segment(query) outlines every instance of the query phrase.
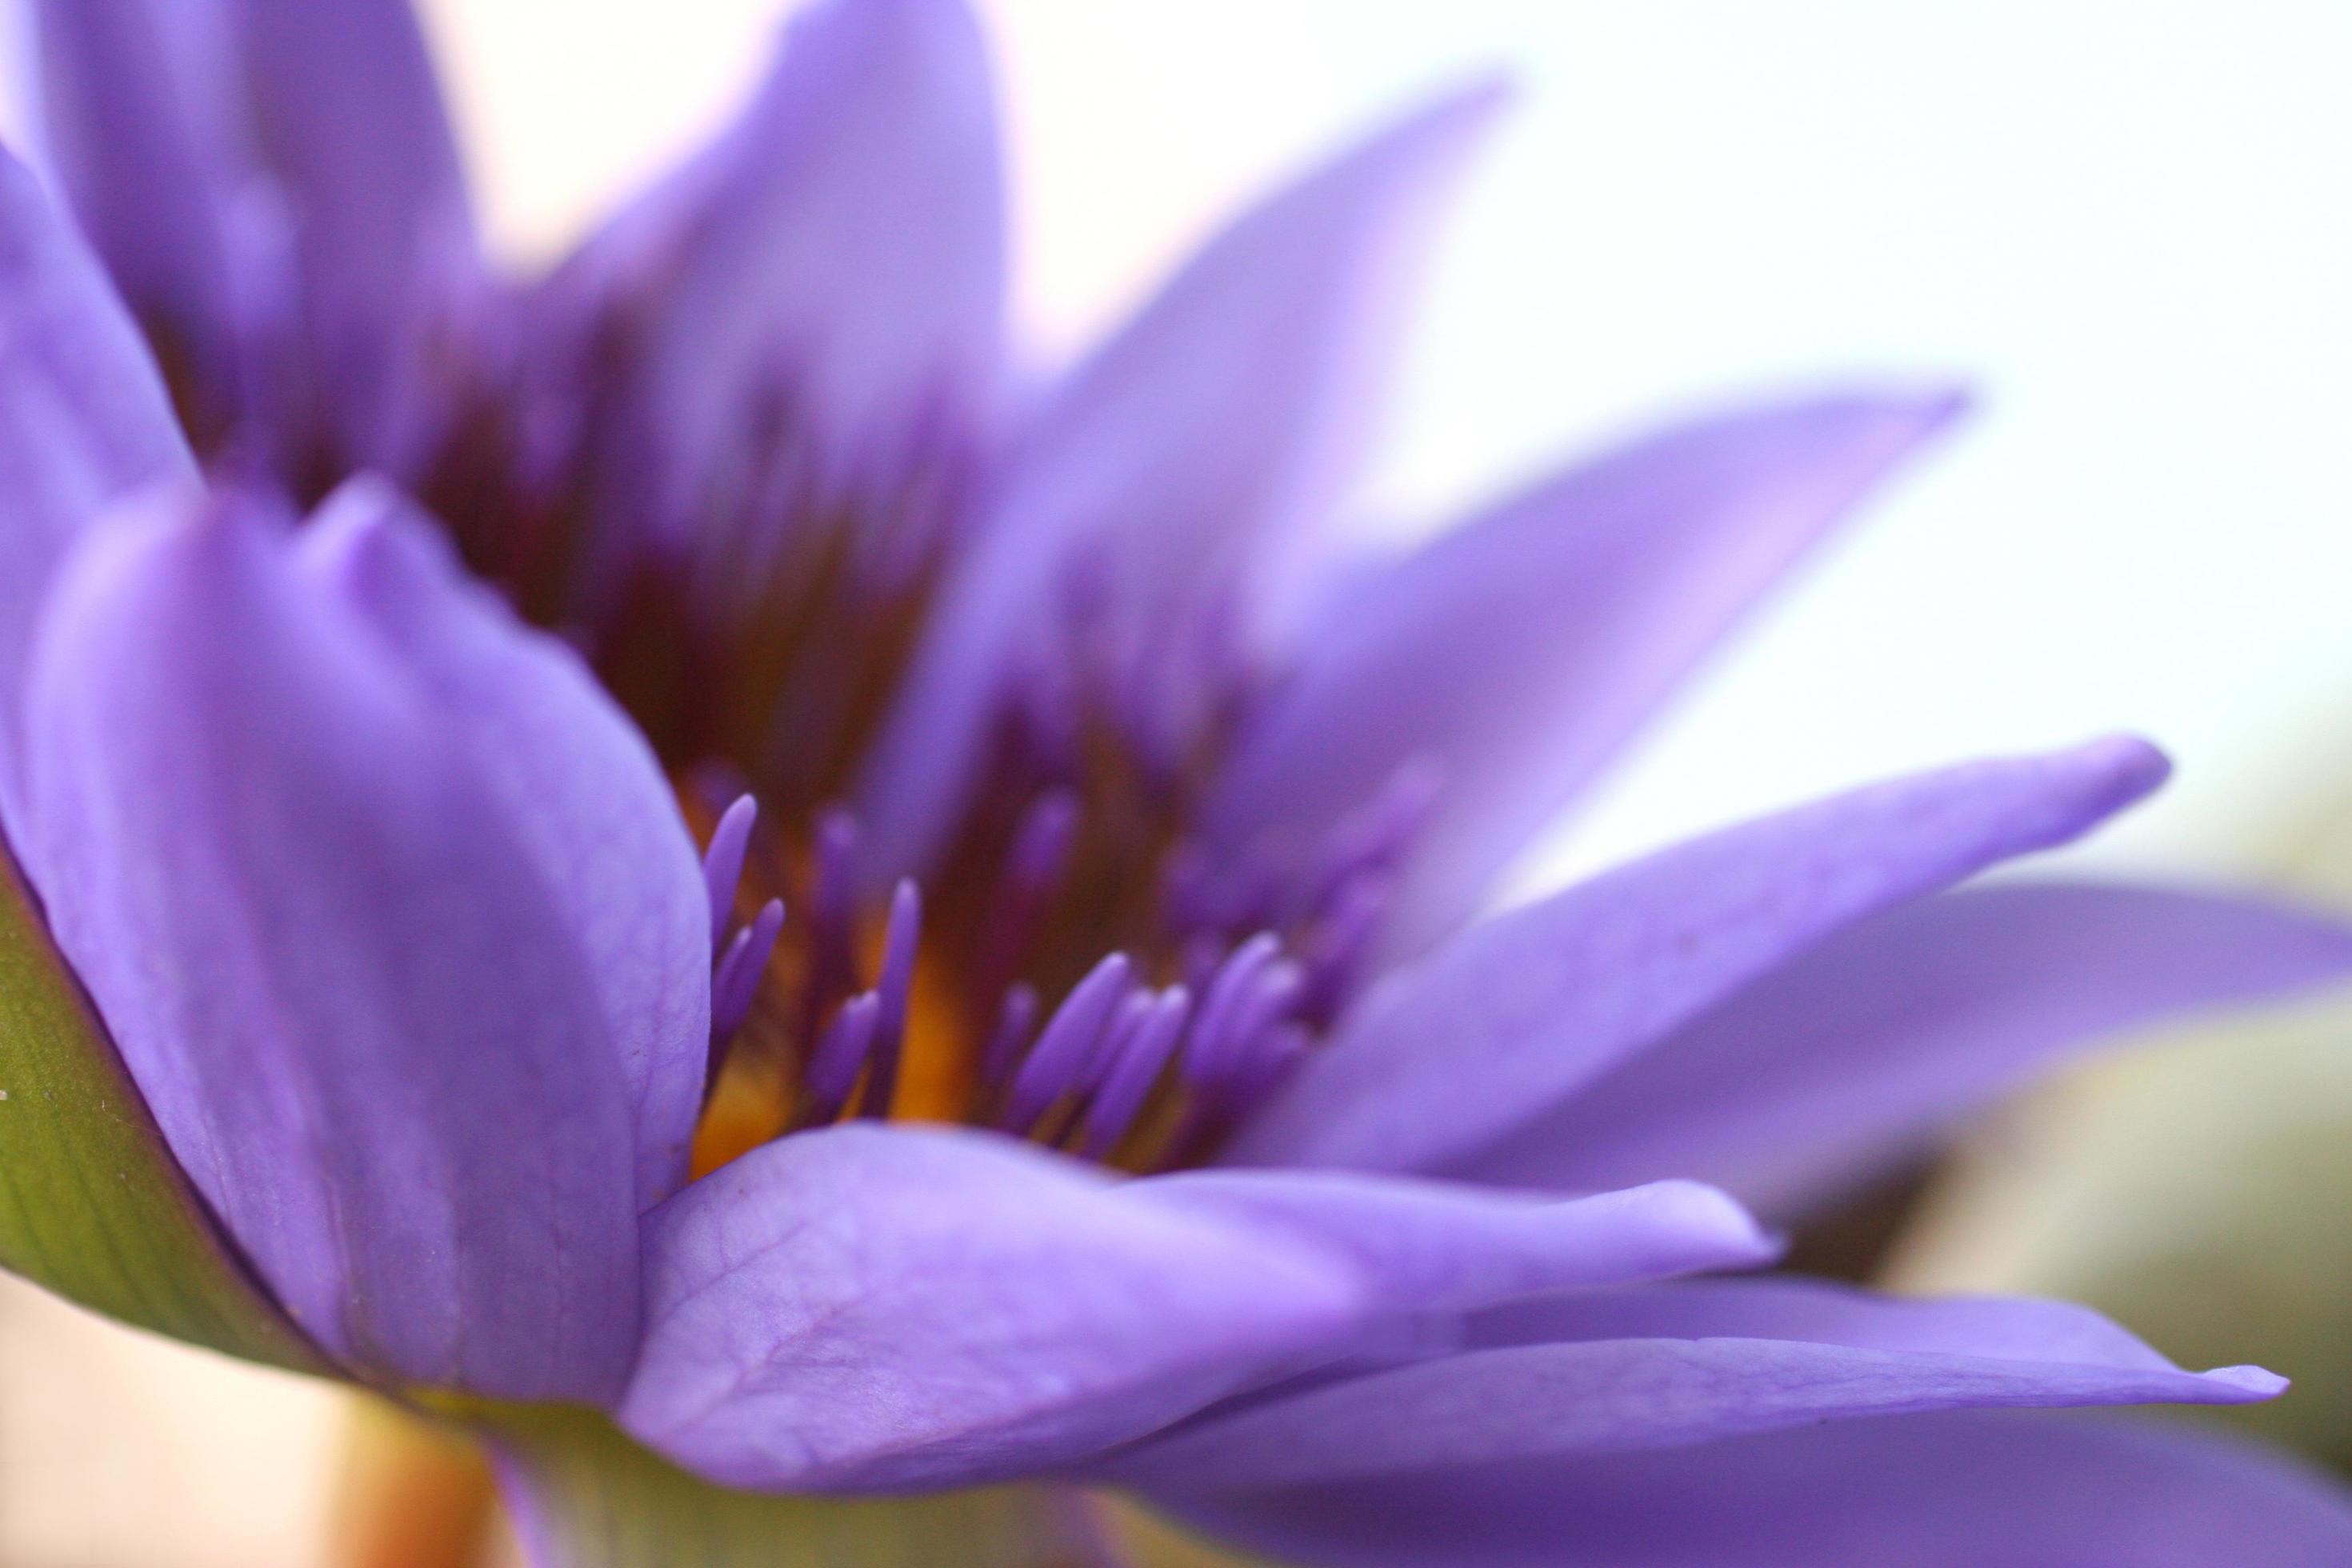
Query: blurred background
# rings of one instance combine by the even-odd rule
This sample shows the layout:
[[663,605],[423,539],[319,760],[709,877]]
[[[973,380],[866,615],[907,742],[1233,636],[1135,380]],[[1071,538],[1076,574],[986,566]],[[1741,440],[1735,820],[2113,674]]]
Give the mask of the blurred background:
[[[993,25],[1011,130],[1022,321],[1041,365],[1072,352],[1237,200],[1386,111],[1487,64],[1507,67],[1521,94],[1445,245],[1384,451],[1360,500],[1367,529],[1416,531],[1590,443],[1692,403],[1862,374],[1958,375],[1981,395],[1973,425],[1778,604],[1528,872],[1530,889],[1681,834],[1877,773],[2132,728],[2162,741],[2182,765],[2174,789],[2080,855],[2098,869],[2199,879],[2256,876],[2352,905],[2352,828],[2331,827],[2330,795],[2352,798],[2352,10],[2338,0],[980,0]],[[2334,1064],[2352,1021],[2326,1013],[2162,1052],[2044,1094],[1987,1129],[1901,1255],[1905,1278],[1940,1285],[2062,1287],[2102,1300],[2185,1362],[2322,1357],[2254,1342],[2273,1327],[2334,1321],[2352,1342],[2352,1242],[2283,1282],[2220,1276],[2197,1237],[2242,1234],[2216,1194],[2259,1169],[2282,1227],[2344,1233],[2352,1075]],[[6,1568],[263,1567],[314,1562],[343,1424],[335,1395],[104,1327],[11,1285],[0,1289],[0,1564]],[[519,265],[541,258],[718,120],[764,61],[780,0],[425,0],[497,239]],[[2139,1297],[2151,1258],[2191,1300],[2174,1315]],[[2193,1341],[2227,1300],[2239,1342],[2209,1356]],[[2144,1211],[2112,1224],[2118,1190]]]

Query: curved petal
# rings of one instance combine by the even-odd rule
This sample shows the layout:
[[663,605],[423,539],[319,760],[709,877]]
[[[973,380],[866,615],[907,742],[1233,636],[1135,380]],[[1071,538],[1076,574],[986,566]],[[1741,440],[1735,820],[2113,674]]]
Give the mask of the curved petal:
[[47,130],[73,202],[173,367],[201,437],[210,443],[261,420],[292,463],[377,467],[407,476],[442,426],[488,282],[456,142],[409,0],[35,0]]
[[194,479],[194,465],[178,430],[159,375],[127,314],[87,248],[27,170],[0,151],[0,817],[13,834],[20,832],[21,760],[16,754],[17,705],[34,626],[58,563],[76,539],[112,504],[149,484]]
[[647,1327],[641,1362],[617,1417],[631,1435],[689,1469],[725,1485],[780,1490],[923,1489],[1007,1479],[1154,1430],[1341,1331],[1360,1315],[1360,1291],[1345,1268],[1281,1237],[1135,1199],[1100,1172],[992,1134],[850,1124],[780,1139],[698,1181],[648,1218]]
[[204,0],[27,0],[45,151],[79,224],[171,371],[184,412],[203,442],[226,437],[242,413],[250,323],[240,308],[235,207],[250,163],[232,133],[223,66],[226,39],[220,7]]
[[681,1186],[703,1092],[709,1047],[711,941],[709,895],[696,849],[662,771],[648,747],[568,647],[520,626],[500,599],[468,580],[434,524],[386,486],[359,479],[331,497],[301,538],[305,564],[384,638],[506,801],[515,831],[561,907],[572,911],[611,1042],[619,1053],[635,1111],[637,1206],[646,1210]]
[[1223,1170],[1185,1173],[1139,1183],[1128,1190],[1139,1200],[1295,1235],[1311,1246],[1338,1252],[1367,1282],[1368,1295],[1391,1313],[1457,1310],[1543,1292],[1654,1280],[1700,1270],[1752,1267],[1771,1261],[1779,1247],[1738,1205],[1712,1188],[1678,1180],[1566,1200],[1479,1188],[1339,1173]]
[[1886,911],[1836,935],[1620,1066],[1476,1162],[1481,1179],[1584,1189],[1682,1173],[1727,1183],[1751,1200],[1789,1214],[1989,1100],[2059,1054],[2171,1015],[2253,1000],[2344,979],[2352,970],[2352,930],[2273,904],[2131,888],[2081,885],[2014,885],[1964,890]]
[[1954,416],[1960,404],[1953,394],[1853,393],[1724,415],[1657,435],[1553,479],[1454,531],[1355,589],[1303,639],[1299,669],[1245,733],[1205,809],[1209,843],[1231,856],[1257,840],[1316,832],[1370,799],[1405,764],[1435,765],[1440,795],[1403,870],[1391,949],[1417,952],[1469,917],[1495,878],[1798,557]]
[[944,418],[967,438],[985,414],[1001,350],[1005,253],[1002,159],[985,43],[963,0],[834,0],[795,16],[769,79],[723,142],[690,171],[693,201],[671,218],[674,239],[651,299],[637,304],[654,324],[634,405],[646,446],[648,507],[657,527],[691,528],[701,487],[735,447],[761,436],[742,424],[745,408],[780,385],[791,403],[794,439],[808,442],[824,494],[836,497],[860,481],[902,480],[929,428]]
[[230,0],[243,100],[250,110],[254,145],[286,205],[299,276],[306,390],[322,407],[346,465],[377,467],[405,477],[447,410],[449,366],[460,360],[486,278],[457,144],[410,0]]
[[918,866],[952,824],[963,775],[1026,645],[1056,615],[1066,574],[1079,563],[1102,574],[1129,636],[1144,636],[1137,623],[1208,616],[1244,564],[1265,580],[1307,527],[1339,499],[1370,437],[1402,316],[1441,203],[1502,97],[1491,82],[1440,101],[1274,195],[1210,241],[1132,320],[1066,378],[1012,455],[973,557],[952,584],[862,784],[861,814],[879,875]]
[[1341,1568],[2321,1568],[2352,1560],[2352,1500],[2340,1483],[2251,1444],[2157,1421],[2033,1412],[1944,1412],[1801,1427],[1666,1452],[1513,1461],[1412,1477],[1186,1500],[1181,1510],[1195,1526],[1283,1561]]
[[57,929],[182,1165],[297,1322],[338,1356],[374,1374],[512,1397],[597,1400],[617,1394],[635,1348],[638,1299],[629,1089],[601,1016],[575,911],[541,875],[501,795],[419,681],[346,606],[298,570],[281,527],[261,509],[232,500],[100,530],[73,559],[45,620],[27,690],[32,837],[26,857]]
[[1784,1278],[1652,1287],[1503,1309],[1472,1322],[1472,1349],[1210,1415],[1100,1466],[1104,1475],[1173,1496],[1320,1484],[1507,1460],[1668,1447],[1832,1420],[1947,1409],[2152,1403],[2238,1404],[2274,1396],[2284,1381],[2251,1366],[2185,1373],[2093,1312],[2058,1303],[1987,1299],[1906,1301]]
[[1607,1068],[1674,1031],[1729,994],[1859,917],[1952,883],[2005,858],[2064,842],[2146,794],[2164,777],[2165,761],[2144,743],[2121,738],[2053,755],[1963,765],[1865,788],[1681,845],[1474,928],[1415,965],[1390,975],[1239,1134],[1228,1157],[1237,1163],[1438,1171],[1460,1165],[1550,1111]]

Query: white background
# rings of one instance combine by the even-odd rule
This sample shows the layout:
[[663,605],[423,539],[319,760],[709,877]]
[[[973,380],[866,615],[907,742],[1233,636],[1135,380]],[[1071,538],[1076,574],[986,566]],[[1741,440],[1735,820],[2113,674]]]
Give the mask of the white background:
[[[1523,90],[1449,237],[1369,510],[1380,519],[1429,519],[1640,419],[1713,397],[1851,374],[1958,374],[1982,393],[1975,423],[1736,646],[1553,853],[1549,876],[1704,825],[1897,768],[2131,727],[2165,742],[2183,765],[2173,790],[2093,852],[2112,865],[2225,868],[2247,827],[2352,718],[2352,6],[2342,0],[993,0],[991,13],[1013,125],[1024,319],[1040,345],[1065,352],[1142,289],[1215,216],[1358,126],[1484,64],[1507,67]],[[764,59],[777,0],[441,0],[432,12],[500,236],[518,254],[541,253],[709,123]]]

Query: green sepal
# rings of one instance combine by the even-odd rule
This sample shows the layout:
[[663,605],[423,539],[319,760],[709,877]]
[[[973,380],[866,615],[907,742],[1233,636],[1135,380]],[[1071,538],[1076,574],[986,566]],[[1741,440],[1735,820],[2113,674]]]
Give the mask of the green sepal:
[[0,1266],[85,1307],[135,1326],[255,1362],[308,1372],[325,1372],[324,1363],[248,1276],[187,1182],[4,850],[0,850]]
[[719,1488],[691,1476],[635,1444],[599,1413],[568,1407],[472,1405],[446,1412],[476,1426],[502,1456],[501,1473],[535,1568],[1094,1568],[1106,1561],[1101,1524],[1084,1493],[1042,1486],[1010,1486],[917,1496],[858,1499],[758,1495]]

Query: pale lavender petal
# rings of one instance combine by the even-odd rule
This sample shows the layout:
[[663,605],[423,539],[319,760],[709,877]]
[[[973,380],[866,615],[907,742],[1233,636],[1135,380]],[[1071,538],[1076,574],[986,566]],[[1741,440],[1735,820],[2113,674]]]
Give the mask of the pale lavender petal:
[[1699,1270],[1751,1267],[1770,1261],[1779,1248],[1739,1205],[1717,1190],[1695,1183],[1669,1181],[1584,1197],[1552,1199],[1477,1187],[1339,1173],[1226,1171],[1185,1173],[1139,1183],[1131,1191],[1139,1200],[1290,1233],[1317,1247],[1336,1249],[1362,1275],[1383,1312],[1452,1311],[1549,1291],[1652,1280]]
[[194,465],[178,429],[155,366],[91,254],[28,171],[0,151],[0,826],[21,835],[17,706],[34,625],[58,563],[74,542],[117,501],[151,485],[194,481]]
[[2329,1568],[2352,1560],[2352,1497],[2340,1482],[2251,1443],[2161,1420],[2006,1410],[1935,1413],[1804,1426],[1665,1452],[1517,1460],[1412,1476],[1184,1500],[1180,1510],[1198,1529],[1281,1561],[1339,1568]]
[[248,373],[247,313],[241,306],[236,211],[250,163],[229,118],[226,17],[215,0],[27,0],[44,150],[75,216],[178,383],[184,410],[204,440],[218,439],[236,420]]
[[1056,610],[1066,574],[1079,562],[1101,572],[1129,620],[1203,615],[1245,565],[1262,585],[1280,576],[1303,531],[1339,499],[1373,431],[1387,364],[1441,205],[1501,96],[1485,84],[1435,104],[1274,195],[1211,241],[1118,333],[1068,375],[1024,433],[985,518],[983,540],[947,596],[861,787],[861,812],[881,866],[916,868],[953,821],[964,776],[1005,682]]
[[1319,1484],[1538,1457],[1670,1447],[1824,1421],[1950,1409],[2158,1403],[2239,1404],[2275,1396],[2284,1381],[2251,1366],[2186,1373],[2091,1311],[2059,1303],[1985,1299],[1906,1301],[1786,1278],[1644,1287],[1500,1309],[1463,1351],[1213,1413],[1098,1467],[1103,1475],[1178,1495]]
[[646,1244],[648,1326],[641,1363],[618,1416],[637,1439],[712,1480],[761,1489],[892,1489],[952,1485],[1014,1476],[1139,1436],[1203,1405],[1355,1322],[1360,1291],[1344,1266],[1283,1236],[1138,1200],[1101,1172],[996,1135],[849,1124],[781,1139],[701,1179],[650,1217]]
[[2143,742],[2120,738],[2052,755],[1962,765],[1869,787],[1680,845],[1474,928],[1412,966],[1390,975],[1238,1136],[1229,1155],[1234,1162],[1430,1171],[1459,1166],[1551,1111],[1604,1071],[1689,1022],[1714,1004],[1858,918],[1944,887],[2011,856],[2066,842],[2156,786],[2166,773],[2164,759]]
[[2072,1050],[2164,1017],[2307,989],[2352,974],[2352,931],[2319,917],[2255,901],[2111,886],[2019,884],[1965,890],[1890,910],[1860,923],[1748,987],[1686,1027],[1625,1062],[1476,1162],[1481,1179],[1583,1189],[1684,1173],[1720,1182],[1780,1215],[1794,1214]]
[[983,39],[963,0],[830,0],[794,17],[772,73],[740,121],[690,177],[690,214],[669,216],[675,231],[655,297],[640,306],[655,323],[638,398],[655,520],[666,527],[694,524],[696,494],[729,447],[754,434],[740,424],[747,405],[772,383],[790,399],[794,438],[810,444],[829,496],[902,477],[922,432],[938,418],[975,427],[985,419],[1001,348],[1005,255],[1003,180],[994,102]]
[[451,403],[450,366],[463,358],[485,284],[484,266],[456,140],[410,0],[235,0],[236,59],[256,146],[288,209],[301,282],[301,332],[310,395],[320,400],[346,462],[406,476]]
[[1205,811],[1210,843],[1233,855],[1261,840],[1308,839],[1374,795],[1406,764],[1435,765],[1441,792],[1406,863],[1388,945],[1397,953],[1421,950],[1470,916],[1497,873],[1615,753],[1661,701],[1803,552],[1952,417],[1959,404],[1950,394],[1857,393],[1725,415],[1655,436],[1539,486],[1349,589],[1301,641],[1298,668],[1244,735]]
[[618,1052],[635,1112],[637,1205],[648,1209],[681,1186],[703,1089],[709,1044],[711,962],[708,886],[674,795],[652,751],[567,645],[520,625],[500,599],[468,579],[434,523],[387,487],[365,479],[349,483],[325,504],[302,536],[303,561],[362,622],[380,633],[447,727],[446,741],[468,747],[482,776],[502,795],[515,836],[572,922],[605,1023],[603,1037]]
[[625,1380],[639,1317],[630,1090],[572,909],[542,873],[471,741],[373,628],[296,564],[283,518],[225,500],[121,521],[93,533],[69,563],[43,622],[26,688],[31,824],[27,856],[59,941],[97,1003],[177,1158],[277,1297],[314,1340],[373,1375],[518,1398],[609,1399]]

